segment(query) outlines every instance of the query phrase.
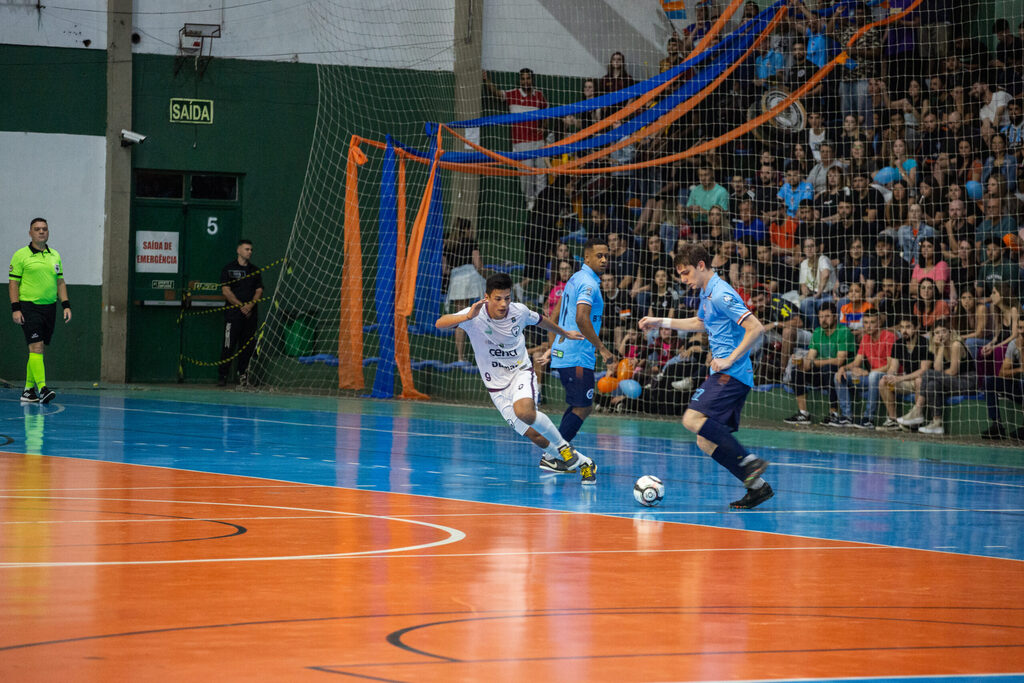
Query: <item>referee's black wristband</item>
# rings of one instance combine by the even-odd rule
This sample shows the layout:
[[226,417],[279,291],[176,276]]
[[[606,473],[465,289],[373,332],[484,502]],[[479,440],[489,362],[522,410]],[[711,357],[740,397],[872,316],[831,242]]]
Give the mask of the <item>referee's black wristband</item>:
[[12,312],[20,312],[22,309],[21,302],[19,301],[17,302],[12,302],[11,304],[11,308]]
[[70,309],[71,307],[70,302],[69,300],[65,300],[60,302],[63,309]]

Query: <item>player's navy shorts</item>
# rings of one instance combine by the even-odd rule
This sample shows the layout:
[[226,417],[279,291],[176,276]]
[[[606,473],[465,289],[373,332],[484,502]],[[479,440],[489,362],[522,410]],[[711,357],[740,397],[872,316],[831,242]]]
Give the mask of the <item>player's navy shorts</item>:
[[594,377],[594,370],[578,366],[557,368],[560,380],[565,390],[565,401],[571,407],[586,407],[591,406],[593,402],[595,382]]
[[749,386],[725,373],[710,374],[694,393],[687,408],[694,410],[727,427],[733,432],[737,430],[739,426],[740,416],[747,396],[750,390]]
[[22,328],[27,344],[43,341],[45,345],[49,345],[55,328],[56,308],[56,303],[48,304],[37,304],[26,301],[21,301],[21,309],[24,319]]

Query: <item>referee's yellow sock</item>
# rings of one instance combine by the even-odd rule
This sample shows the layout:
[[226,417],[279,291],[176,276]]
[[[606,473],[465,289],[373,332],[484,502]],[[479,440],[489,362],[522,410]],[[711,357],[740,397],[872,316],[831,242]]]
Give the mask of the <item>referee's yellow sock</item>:
[[27,375],[37,386],[42,387],[46,385],[44,359],[43,354],[30,352],[29,355]]

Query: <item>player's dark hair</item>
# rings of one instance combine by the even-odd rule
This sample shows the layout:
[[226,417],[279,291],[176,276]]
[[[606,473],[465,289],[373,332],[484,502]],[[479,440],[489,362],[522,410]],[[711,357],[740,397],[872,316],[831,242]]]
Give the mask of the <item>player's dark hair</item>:
[[520,75],[524,74],[528,74],[533,75],[534,73],[533,69],[527,68],[523,68],[519,70]]
[[584,253],[590,253],[595,247],[599,246],[603,246],[608,247],[607,239],[596,237],[587,240],[584,244]]
[[253,242],[247,238],[243,238],[238,241],[237,246],[248,245],[252,246]]
[[834,314],[837,312],[834,304],[830,302],[824,302],[818,310],[818,314],[819,313],[826,310],[830,311]]
[[863,313],[862,318],[880,318],[880,313],[875,309],[869,309]]
[[39,222],[43,222],[48,224],[48,222],[45,218],[39,217],[34,217],[30,222],[30,227],[36,223]]
[[510,290],[512,287],[512,281],[510,276],[506,273],[495,273],[487,278],[485,288],[486,294],[489,294],[496,290]]
[[686,242],[677,248],[674,264],[677,268],[680,266],[689,266],[696,267],[702,260],[706,267],[710,269],[712,260],[711,256],[707,249],[699,243]]

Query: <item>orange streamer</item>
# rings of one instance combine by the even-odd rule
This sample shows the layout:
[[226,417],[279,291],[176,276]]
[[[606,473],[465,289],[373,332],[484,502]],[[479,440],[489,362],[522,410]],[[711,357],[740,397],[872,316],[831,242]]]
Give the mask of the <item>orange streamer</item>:
[[[394,320],[395,330],[395,359],[402,386],[401,398],[410,399],[429,399],[429,395],[416,391],[412,371],[407,317],[398,312],[399,291],[396,287]],[[405,159],[398,155],[397,176],[397,232],[395,273],[404,273],[406,258],[406,192]]]
[[412,315],[414,302],[414,294],[419,262],[419,258],[439,163],[439,159],[442,153],[442,132],[440,127],[437,132],[437,144],[426,186],[409,239],[409,244],[404,266],[399,283],[399,293],[396,302],[396,313],[405,317]]
[[360,390],[364,388],[364,381],[362,365],[363,355],[363,321],[362,264],[358,188],[358,166],[366,162],[366,156],[359,148],[360,137],[352,135],[346,167],[346,182],[344,232],[344,259],[340,297],[340,323],[338,346],[338,388]]

